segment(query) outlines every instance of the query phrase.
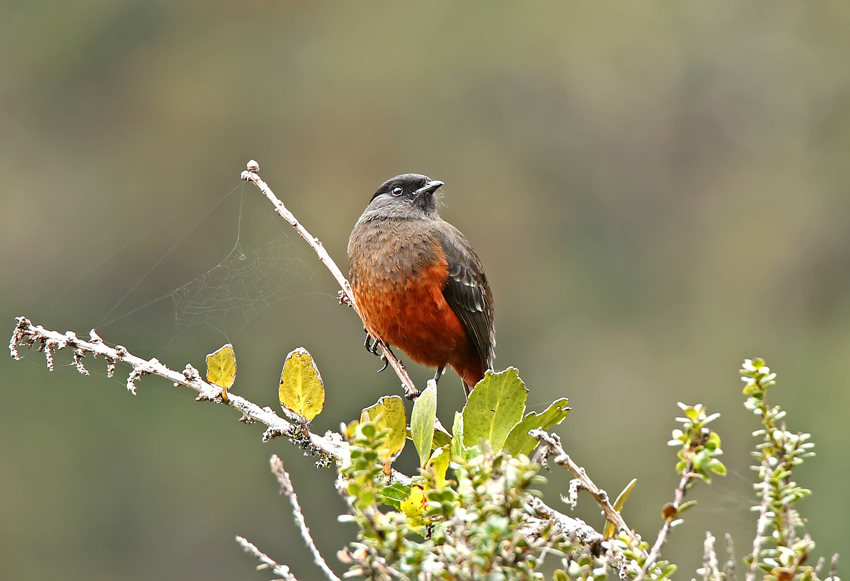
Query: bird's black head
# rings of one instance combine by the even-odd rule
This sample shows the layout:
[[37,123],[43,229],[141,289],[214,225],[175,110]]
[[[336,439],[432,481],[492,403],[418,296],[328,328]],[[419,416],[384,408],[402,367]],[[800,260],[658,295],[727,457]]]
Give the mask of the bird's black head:
[[438,217],[435,193],[444,183],[438,180],[432,180],[426,176],[418,174],[403,174],[388,180],[381,185],[372,197],[369,207],[381,210],[385,212],[409,214],[412,212],[421,213],[428,217]]

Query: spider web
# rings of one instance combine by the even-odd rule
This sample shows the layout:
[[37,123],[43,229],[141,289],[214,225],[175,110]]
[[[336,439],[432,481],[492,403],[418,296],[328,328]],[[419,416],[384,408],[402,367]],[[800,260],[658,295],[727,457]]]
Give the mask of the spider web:
[[[260,312],[276,303],[295,296],[317,293],[314,277],[318,267],[307,246],[294,231],[266,206],[247,202],[243,185],[219,199],[205,203],[143,233],[84,273],[71,288],[101,270],[100,276],[109,280],[122,280],[122,275],[111,264],[129,248],[147,244],[141,241],[153,236],[173,238],[165,229],[166,224],[177,222],[176,241],[131,285],[122,289],[122,295],[104,315],[97,327],[102,328],[121,321],[153,336],[159,336],[162,331],[153,322],[163,316],[172,318],[168,302],[173,304],[173,327],[168,338],[157,339],[163,350],[186,331],[203,325],[219,332],[228,340],[236,338]],[[210,269],[177,288],[169,285],[169,276],[162,273],[186,269],[186,257],[208,248],[221,231],[215,224],[229,221],[238,214],[234,243],[227,255]],[[224,201],[234,201],[238,192],[238,210]],[[67,288],[54,303],[54,307],[66,293]],[[186,225],[186,217],[195,217]]]
[[305,283],[310,283],[315,273],[304,260],[304,251],[281,231],[266,242],[245,248],[239,238],[230,252],[219,264],[188,283],[176,289],[169,294],[175,306],[175,336],[197,325],[208,325],[223,332],[227,336],[237,336],[257,314],[275,303],[304,292]]

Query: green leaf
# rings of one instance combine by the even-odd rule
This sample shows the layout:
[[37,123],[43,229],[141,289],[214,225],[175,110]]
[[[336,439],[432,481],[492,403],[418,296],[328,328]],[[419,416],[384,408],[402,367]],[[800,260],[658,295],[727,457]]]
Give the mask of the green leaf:
[[692,500],[685,502],[680,505],[677,512],[677,516],[680,515],[697,504],[697,500]]
[[222,396],[225,401],[227,401],[227,391],[233,384],[235,380],[236,370],[236,363],[234,350],[231,344],[226,344],[218,350],[206,356],[207,374],[207,381],[212,384],[219,386],[223,389]]
[[418,453],[421,467],[425,466],[431,453],[433,439],[434,438],[437,400],[436,383],[430,379],[426,388],[420,395],[413,406],[410,425],[411,436]]
[[456,412],[452,429],[453,435],[451,441],[451,455],[455,457],[466,458],[466,448],[463,443],[464,435],[464,429],[463,416],[460,412]]
[[530,454],[540,442],[528,434],[529,430],[536,429],[547,430],[553,426],[560,424],[570,411],[567,398],[562,398],[552,403],[544,412],[540,413],[531,412],[512,428],[505,441],[504,450],[514,456],[521,454]]
[[402,450],[406,440],[406,416],[403,402],[400,396],[386,396],[379,399],[376,404],[361,411],[361,422],[372,421],[378,430],[389,429],[386,441],[377,451],[381,459],[385,462],[391,462]]
[[519,377],[517,368],[511,367],[502,372],[496,373],[488,371],[485,376],[471,392],[467,403],[463,410],[463,421],[464,427],[463,442],[466,447],[476,446],[481,439],[488,441],[493,451],[497,452],[501,450],[510,431],[521,419],[524,412],[528,391]]
[[397,481],[396,481],[383,488],[382,493],[382,502],[400,511],[400,502],[410,495],[411,485],[404,485]]
[[727,470],[724,464],[718,460],[714,460],[708,467],[708,469],[721,476],[727,476]]
[[312,357],[306,349],[300,347],[288,354],[281,374],[279,390],[279,400],[285,411],[292,412],[304,418],[309,422],[322,411],[325,398],[325,394],[320,374]]
[[704,445],[706,449],[707,449],[713,452],[719,450],[720,450],[721,442],[719,435],[715,432],[711,432],[708,437]]

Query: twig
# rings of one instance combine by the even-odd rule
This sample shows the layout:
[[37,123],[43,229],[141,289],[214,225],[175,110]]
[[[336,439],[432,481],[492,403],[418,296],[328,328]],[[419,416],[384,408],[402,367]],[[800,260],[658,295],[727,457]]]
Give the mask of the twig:
[[26,317],[17,317],[18,323],[10,341],[10,349],[13,359],[21,359],[17,349],[19,345],[30,347],[37,343],[39,350],[44,351],[49,369],[53,370],[53,353],[67,347],[73,348],[77,368],[81,373],[86,372],[81,361],[86,353],[106,358],[110,376],[117,360],[132,366],[127,383],[127,389],[136,395],[136,380],[145,375],[152,374],[164,377],[175,385],[182,385],[199,393],[197,401],[210,401],[237,409],[243,414],[241,420],[247,422],[259,422],[269,427],[263,435],[264,442],[278,435],[284,435],[307,452],[319,458],[319,463],[325,465],[332,462],[343,464],[349,462],[350,454],[341,437],[331,431],[323,437],[304,430],[302,426],[286,421],[268,407],[263,408],[248,400],[229,392],[226,401],[222,396],[223,389],[203,381],[195,368],[189,364],[182,373],[172,370],[155,359],[145,360],[134,355],[123,346],[109,347],[92,329],[90,342],[80,339],[71,330],[63,334],[34,325]]
[[838,581],[837,570],[837,565],[839,556],[836,552],[833,556],[831,560],[831,567],[830,574],[828,579],[832,581]]
[[727,581],[737,581],[735,567],[736,569],[736,563],[733,539],[730,533],[725,533],[725,536],[727,544],[727,561],[724,566],[724,574]]
[[280,493],[286,495],[289,499],[293,509],[294,518],[304,540],[314,557],[314,561],[331,581],[340,581],[339,579],[329,567],[316,546],[311,536],[298,501],[290,476],[285,470],[281,459],[276,455],[272,455],[270,461],[272,473],[276,476],[280,485]]
[[296,577],[292,574],[287,566],[278,563],[269,557],[245,538],[237,535],[234,539],[243,547],[245,551],[252,554],[256,557],[266,566],[270,567],[275,574],[280,576],[287,581],[298,581]]
[[[362,316],[357,306],[350,284],[323,246],[319,239],[311,235],[267,185],[258,175],[259,165],[256,161],[252,160],[247,163],[247,169],[241,173],[241,179],[254,183],[273,205],[277,214],[286,220],[310,246],[316,253],[321,261],[328,269],[341,287],[345,302],[352,306],[362,321]],[[382,356],[388,361],[400,379],[406,397],[414,400],[419,396],[419,391],[407,373],[403,365],[386,346],[381,343],[383,350]]]
[[[662,548],[666,542],[667,538],[675,520],[672,518],[665,517],[665,521],[651,550],[641,570],[633,581],[643,581],[648,573],[659,557]],[[689,483],[692,478],[692,472],[690,462],[683,471],[682,476],[674,494],[674,501],[670,508],[671,514],[677,514],[682,502]],[[664,513],[668,507],[666,505]]]
[[711,533],[707,531],[704,543],[703,569],[703,573],[705,581],[713,580],[716,581],[722,581],[720,574],[716,551],[714,546],[715,538]]
[[763,466],[764,476],[761,484],[762,488],[762,497],[756,533],[753,544],[752,562],[749,565],[746,577],[746,581],[755,581],[761,549],[761,544],[769,521],[767,514],[769,510],[770,500],[770,486],[769,482],[772,472],[767,466]]
[[537,453],[535,460],[544,464],[547,457],[551,455],[555,463],[570,470],[581,483],[581,487],[588,491],[603,511],[607,520],[613,523],[618,530],[631,531],[619,512],[611,505],[606,491],[596,486],[587,475],[584,469],[576,464],[565,451],[560,442],[560,438],[555,434],[550,434],[543,430],[536,429],[529,431],[529,434],[544,444]]

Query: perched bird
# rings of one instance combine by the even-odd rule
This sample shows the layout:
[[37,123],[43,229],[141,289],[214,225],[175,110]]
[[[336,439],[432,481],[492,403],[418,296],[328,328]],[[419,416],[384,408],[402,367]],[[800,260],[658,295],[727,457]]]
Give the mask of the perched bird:
[[348,250],[352,290],[367,332],[366,345],[374,354],[376,346],[371,340],[378,339],[385,347],[398,346],[416,363],[437,369],[434,378],[437,382],[448,364],[461,376],[466,396],[493,364],[495,343],[493,298],[481,262],[470,244],[460,231],[439,217],[435,193],[444,183],[418,174],[403,174],[384,182],[374,194],[350,235]]

